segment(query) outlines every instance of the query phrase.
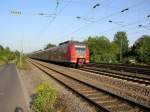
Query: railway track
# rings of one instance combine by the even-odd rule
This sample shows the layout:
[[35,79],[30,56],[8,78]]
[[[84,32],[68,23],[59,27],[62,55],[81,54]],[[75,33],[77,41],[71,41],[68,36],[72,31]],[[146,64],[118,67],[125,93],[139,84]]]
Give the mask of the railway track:
[[129,101],[117,96],[105,91],[98,88],[88,83],[85,83],[87,82],[79,79],[81,78],[76,78],[71,75],[70,75],[65,72],[63,72],[56,69],[58,68],[52,68],[46,64],[45,64],[42,62],[30,60],[30,62],[40,69],[44,72],[46,73],[58,81],[62,83],[66,86],[74,91],[101,109],[102,111],[107,112],[148,112],[148,108],[145,107],[134,103],[130,101]]
[[130,81],[141,84],[150,85],[150,76],[145,75],[147,76],[140,74],[135,74],[127,73],[121,72],[123,73],[119,72],[110,70],[102,69],[95,67],[84,66],[84,67],[78,69],[83,70],[89,72],[98,73],[96,74],[106,75],[107,76],[116,78],[125,80]]
[[105,68],[112,70],[123,71],[132,73],[141,74],[150,75],[150,66],[144,66],[132,65],[118,64],[96,64],[92,63],[94,64],[90,64],[86,66],[90,67]]

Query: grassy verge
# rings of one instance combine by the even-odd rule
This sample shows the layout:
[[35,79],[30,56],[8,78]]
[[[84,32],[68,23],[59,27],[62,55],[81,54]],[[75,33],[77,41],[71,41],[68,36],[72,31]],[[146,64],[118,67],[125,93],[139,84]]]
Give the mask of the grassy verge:
[[62,95],[62,93],[58,93],[54,88],[47,83],[42,83],[42,84],[38,86],[35,93],[32,98],[31,107],[31,109],[35,112],[84,112],[82,111],[87,112],[97,112],[93,110],[89,107],[87,107],[87,104],[81,103],[76,98],[71,96],[71,93],[70,95],[68,94],[63,93]]
[[4,47],[0,45],[0,66],[5,65],[3,64],[14,63],[17,65],[17,68],[22,69],[28,69],[29,66],[28,65],[26,61],[26,56],[22,53],[18,51],[11,51],[9,47],[4,48]]
[[4,61],[0,60],[0,67],[4,65],[6,63]]
[[54,107],[57,97],[57,92],[54,88],[49,86],[48,84],[44,83],[40,85],[39,85],[36,90],[35,95],[34,94],[33,99],[31,105],[32,109],[37,112],[55,112],[55,108]]
[[20,59],[20,56],[17,56],[15,61],[16,63],[17,68],[20,69],[25,70],[29,69],[29,66],[26,60],[27,58],[27,57],[23,55]]

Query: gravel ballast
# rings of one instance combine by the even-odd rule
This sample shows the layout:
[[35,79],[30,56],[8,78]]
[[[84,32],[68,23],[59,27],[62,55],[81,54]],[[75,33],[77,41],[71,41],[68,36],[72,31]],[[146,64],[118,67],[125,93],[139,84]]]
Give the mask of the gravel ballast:
[[[35,92],[35,88],[41,84],[43,83],[47,83],[51,86],[55,88],[58,92],[60,96],[63,96],[63,101],[60,101],[61,103],[63,102],[65,105],[65,112],[96,112],[97,108],[91,104],[89,104],[86,100],[82,98],[78,95],[73,92],[58,82],[46,74],[44,73],[40,70],[30,63],[28,63],[29,67],[29,69],[27,70],[19,70],[20,73],[24,83],[26,89],[28,94],[29,94],[30,98],[29,102],[30,100],[31,102],[31,97]],[[58,111],[58,112],[62,112],[60,111],[62,110]]]

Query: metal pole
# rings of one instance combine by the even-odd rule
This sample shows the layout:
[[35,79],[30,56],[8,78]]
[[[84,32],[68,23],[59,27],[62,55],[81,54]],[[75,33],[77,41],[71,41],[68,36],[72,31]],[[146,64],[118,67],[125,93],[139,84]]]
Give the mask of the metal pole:
[[120,51],[120,62],[122,62],[122,40],[121,38],[121,42]]
[[[21,40],[20,44],[21,42],[21,46],[20,49],[21,47],[20,56],[20,66],[22,66],[22,61],[23,49],[23,37],[21,37]],[[23,36],[23,35],[22,34],[22,36]]]

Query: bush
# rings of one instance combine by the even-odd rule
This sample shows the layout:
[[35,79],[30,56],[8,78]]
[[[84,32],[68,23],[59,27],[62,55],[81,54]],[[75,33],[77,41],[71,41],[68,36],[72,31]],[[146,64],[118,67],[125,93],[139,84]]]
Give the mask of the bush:
[[39,85],[36,90],[36,92],[34,96],[33,100],[31,104],[32,109],[36,111],[37,112],[54,112],[54,106],[57,98],[57,94],[56,90],[48,85],[49,84],[44,83],[40,85]]

